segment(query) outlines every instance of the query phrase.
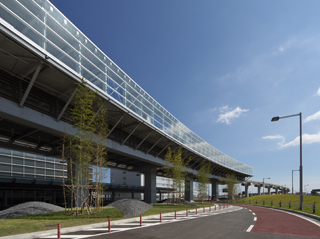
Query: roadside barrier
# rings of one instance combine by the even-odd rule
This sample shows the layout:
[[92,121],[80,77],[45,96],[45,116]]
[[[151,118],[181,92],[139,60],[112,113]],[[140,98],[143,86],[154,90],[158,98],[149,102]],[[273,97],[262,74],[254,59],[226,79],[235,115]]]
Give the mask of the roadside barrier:
[[142,214],[140,214],[140,226],[142,226]]
[[45,227],[56,227],[57,225],[57,238],[60,239],[61,239],[61,224],[59,223],[57,224],[45,225]]
[[[266,200],[260,201],[256,200],[256,204],[261,205],[269,206],[274,207],[285,208],[295,210],[300,210],[304,209],[307,212],[315,214],[315,213],[320,211],[320,204],[317,205],[314,201],[311,205],[310,203],[294,202],[288,201],[290,202],[283,202],[282,200],[276,201],[274,202],[273,200],[269,201],[264,201]],[[228,203],[237,203],[250,204],[250,200],[246,200],[240,199],[242,200],[228,200]]]
[[108,218],[108,232],[111,232],[111,220],[112,219]]

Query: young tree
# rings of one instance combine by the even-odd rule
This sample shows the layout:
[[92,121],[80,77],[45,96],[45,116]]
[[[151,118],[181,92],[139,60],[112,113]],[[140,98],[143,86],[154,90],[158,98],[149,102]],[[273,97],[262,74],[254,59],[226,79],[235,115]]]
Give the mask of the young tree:
[[181,203],[181,199],[183,196],[184,189],[185,185],[185,181],[187,178],[187,172],[185,172],[185,168],[187,168],[189,163],[190,159],[185,162],[183,160],[181,156],[182,151],[181,146],[177,151],[173,152],[169,146],[167,153],[165,157],[166,163],[165,168],[165,172],[168,176],[172,178],[172,184],[171,186],[173,190],[173,202],[176,203],[180,204]]
[[235,174],[227,174],[225,180],[221,180],[222,184],[227,185],[228,197],[229,199],[234,200],[234,195],[236,195],[238,193],[239,189],[239,182],[236,177]]
[[[75,131],[74,135],[65,135],[62,148],[62,158],[67,162],[68,168],[68,180],[66,185],[64,182],[64,188],[68,188],[71,198],[71,207],[76,203],[76,214],[79,215],[79,206],[82,214],[86,208],[87,213],[92,213],[92,204],[90,199],[90,195],[100,196],[101,189],[100,170],[96,179],[98,183],[96,185],[92,185],[91,178],[91,165],[94,164],[99,168],[106,166],[106,153],[105,138],[108,130],[108,126],[106,116],[106,107],[102,103],[99,99],[100,108],[96,114],[93,107],[98,98],[95,92],[94,92],[87,87],[83,79],[82,82],[77,85],[77,90],[73,102],[73,107],[70,111],[70,120]],[[98,195],[94,192],[98,189]]]
[[207,196],[208,186],[209,182],[210,184],[210,175],[211,169],[210,164],[206,163],[203,162],[200,167],[199,171],[198,172],[197,178],[198,186],[197,184],[199,194],[198,194],[202,202],[203,202],[203,199]]

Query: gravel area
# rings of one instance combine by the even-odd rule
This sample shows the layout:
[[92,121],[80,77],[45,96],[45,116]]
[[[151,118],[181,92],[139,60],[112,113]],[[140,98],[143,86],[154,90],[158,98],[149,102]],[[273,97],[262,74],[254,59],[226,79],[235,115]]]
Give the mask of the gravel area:
[[[185,200],[181,202],[183,203],[181,204],[191,205],[196,207],[199,206],[195,203],[190,202],[190,201]],[[174,201],[171,199],[167,199],[165,200],[164,200],[160,203],[171,203]]]
[[131,199],[121,199],[107,205],[114,207],[123,212],[125,217],[133,217],[139,215],[148,210],[151,208],[152,208],[152,206],[146,203],[139,200]]
[[9,217],[18,216],[30,215],[39,214],[45,214],[55,212],[62,211],[65,209],[62,207],[51,204],[43,202],[34,201],[32,202],[28,202],[17,205],[9,208],[2,211],[0,211],[0,219],[4,219]]

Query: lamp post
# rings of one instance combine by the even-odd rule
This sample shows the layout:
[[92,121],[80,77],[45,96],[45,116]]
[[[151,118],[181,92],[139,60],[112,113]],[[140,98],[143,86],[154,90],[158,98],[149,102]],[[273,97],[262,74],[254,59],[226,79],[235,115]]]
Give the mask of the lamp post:
[[292,194],[294,193],[293,189],[294,191],[293,186],[293,172],[296,171],[300,171],[298,170],[292,170]]
[[270,177],[268,178],[263,178],[263,195],[264,193],[264,179],[270,179]]
[[286,118],[290,117],[299,116],[300,120],[300,165],[299,169],[300,173],[300,206],[300,210],[302,210],[303,194],[303,177],[302,160],[302,118],[302,113],[300,112],[301,113],[297,114],[285,116],[280,117],[280,116],[273,117],[271,120],[272,122],[274,121],[278,121],[279,119]]

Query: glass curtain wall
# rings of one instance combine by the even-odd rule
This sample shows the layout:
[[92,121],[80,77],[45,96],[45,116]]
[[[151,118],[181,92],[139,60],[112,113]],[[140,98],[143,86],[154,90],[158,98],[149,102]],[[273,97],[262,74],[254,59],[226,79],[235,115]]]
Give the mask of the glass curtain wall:
[[115,101],[133,112],[142,119],[151,125],[157,127],[163,132],[204,157],[221,165],[246,174],[253,175],[253,168],[234,159],[224,154],[203,140],[179,121],[156,101],[110,59],[96,46],[77,28],[57,9],[47,0],[0,0],[0,21],[13,26],[19,33],[21,37],[26,37],[34,43],[36,47],[41,48],[49,57],[54,59],[70,71],[90,82],[92,86],[102,93],[106,94]]

